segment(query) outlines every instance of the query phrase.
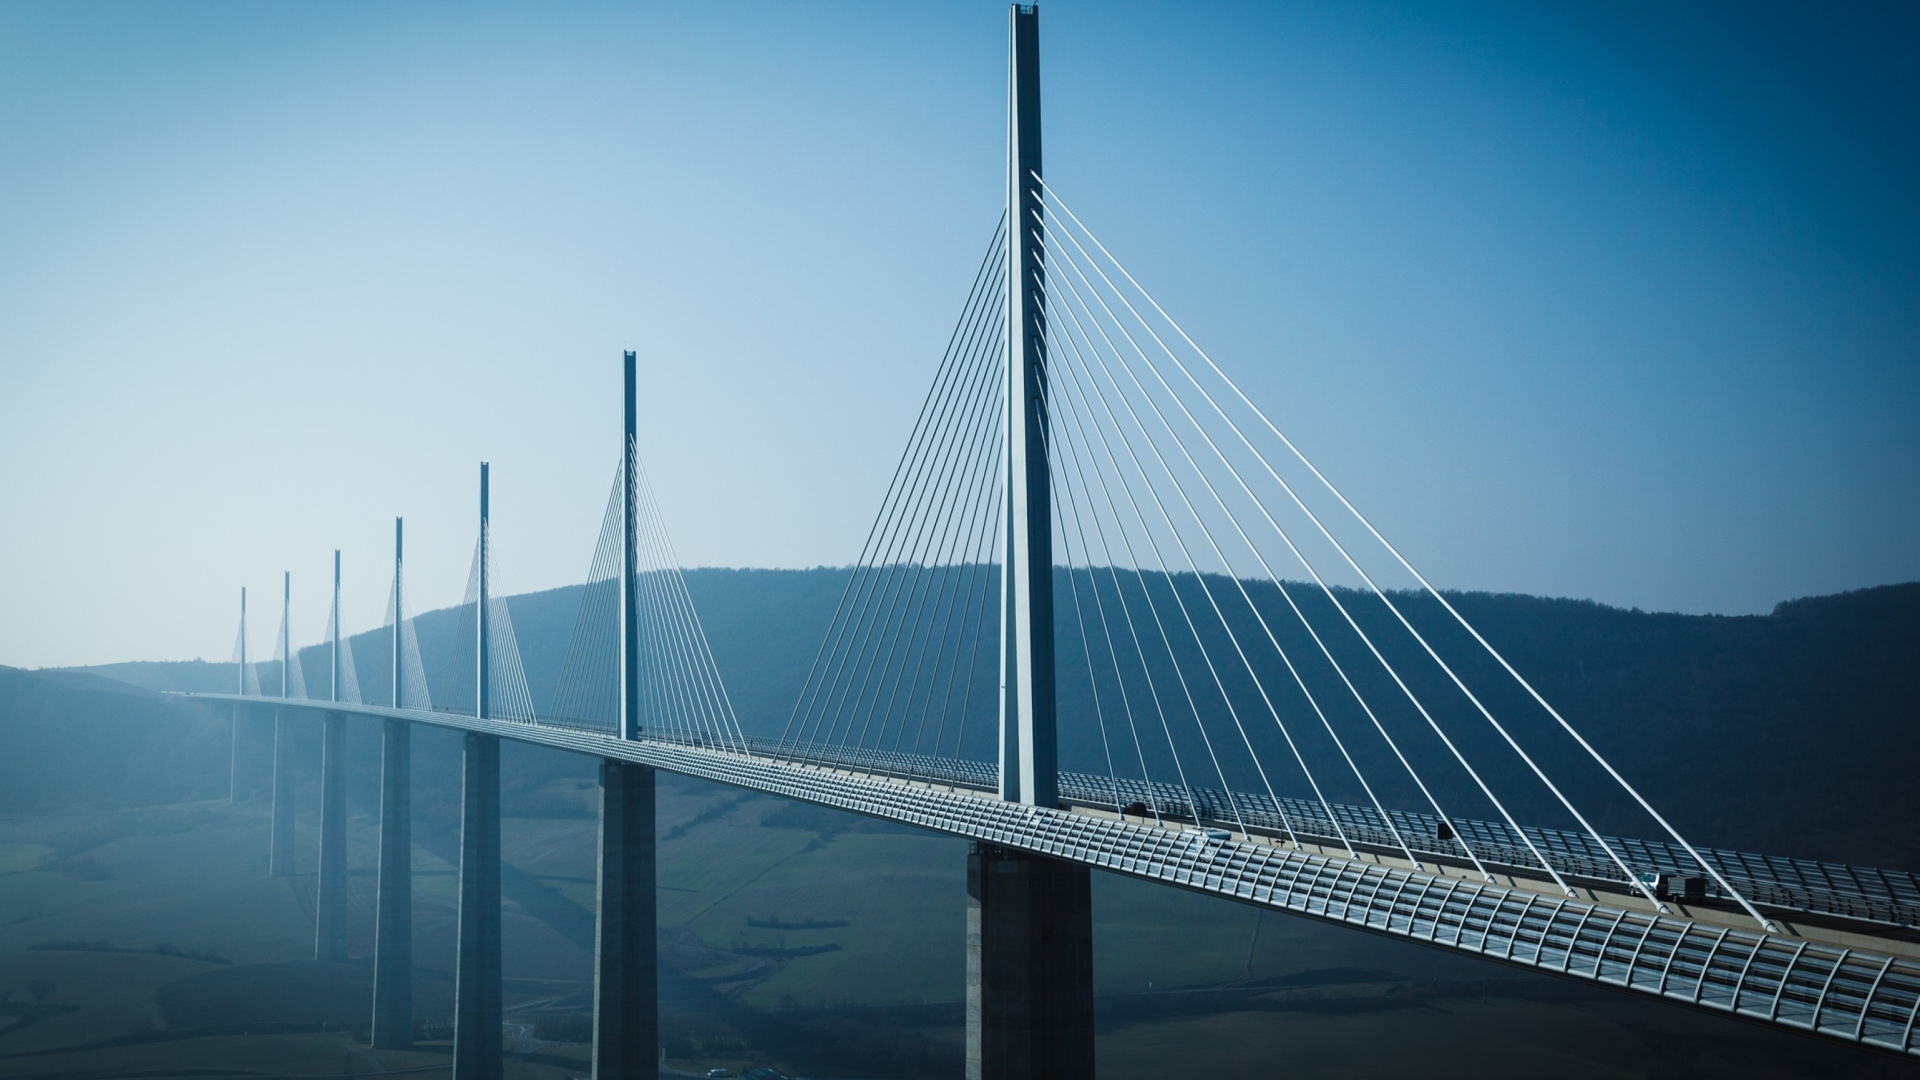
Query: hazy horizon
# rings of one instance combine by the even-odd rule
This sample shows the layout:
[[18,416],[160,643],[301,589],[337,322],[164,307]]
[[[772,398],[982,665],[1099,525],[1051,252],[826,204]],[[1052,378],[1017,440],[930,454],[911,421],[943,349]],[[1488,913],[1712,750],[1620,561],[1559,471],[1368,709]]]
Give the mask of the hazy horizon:
[[[232,664],[231,657],[201,655],[169,658],[127,657],[70,665],[43,665],[32,669],[1,663],[19,670],[82,670],[128,664],[201,663],[212,665]],[[277,633],[279,608],[274,607],[263,616],[249,616],[250,655],[255,663],[272,664],[277,658],[266,639]],[[1497,590],[1472,590],[1482,595],[1519,596],[1540,600],[1580,604],[1599,603],[1602,607],[1648,615],[1713,615],[1718,613],[1692,613],[1607,604],[1584,597],[1548,596]],[[851,565],[821,565],[806,567],[761,567],[691,566],[681,568],[687,574],[746,572],[807,573],[820,571],[837,572],[854,570]],[[1782,598],[1766,610],[1746,614],[1768,616],[1777,605],[1801,600],[1917,584],[1914,580],[1866,586],[1830,594],[1811,594]],[[504,594],[498,599],[513,600],[584,587],[584,582],[571,582]],[[347,627],[344,636],[355,639],[387,632],[384,626]],[[325,641],[319,637],[308,639],[295,634],[296,645],[302,653],[324,647]],[[461,605],[454,603],[409,612],[411,618],[454,611]],[[1283,577],[1283,581],[1291,587],[1311,586],[1311,582]],[[1336,590],[1360,591],[1357,586],[1335,585]],[[1463,590],[1442,589],[1446,594],[1457,595]],[[1396,595],[1416,590],[1389,590]],[[1244,581],[1264,580],[1243,576]],[[1189,572],[1181,571],[1173,576],[1183,576]],[[263,617],[265,622],[252,621]]]

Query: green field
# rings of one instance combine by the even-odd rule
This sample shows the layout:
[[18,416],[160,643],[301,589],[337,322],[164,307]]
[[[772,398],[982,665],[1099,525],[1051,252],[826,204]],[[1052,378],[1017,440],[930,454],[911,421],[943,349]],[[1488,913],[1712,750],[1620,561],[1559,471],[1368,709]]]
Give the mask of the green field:
[[[258,806],[207,802],[113,812],[0,819],[0,986],[12,1011],[0,1017],[0,1076],[97,1080],[136,1073],[340,1075],[446,1067],[454,919],[453,833],[442,820],[422,818],[415,852],[417,1013],[430,1037],[416,1053],[372,1053],[363,1044],[372,967],[365,959],[330,965],[311,962],[313,876],[266,878],[267,817]],[[1096,970],[1103,1077],[1264,1074],[1283,1056],[1297,1076],[1813,1077],[1914,1075],[1904,1062],[1763,1030],[1169,889],[1096,874]],[[704,783],[661,777],[659,808],[664,1037],[676,1069],[768,1063],[811,1076],[959,1076],[962,1019],[965,843]],[[595,787],[584,775],[564,775],[517,799],[503,827],[511,1077],[558,1080],[587,1073],[584,1023],[590,995]],[[356,812],[350,837],[352,942],[356,957],[371,952],[375,821]],[[304,826],[298,836],[309,859],[317,837]]]

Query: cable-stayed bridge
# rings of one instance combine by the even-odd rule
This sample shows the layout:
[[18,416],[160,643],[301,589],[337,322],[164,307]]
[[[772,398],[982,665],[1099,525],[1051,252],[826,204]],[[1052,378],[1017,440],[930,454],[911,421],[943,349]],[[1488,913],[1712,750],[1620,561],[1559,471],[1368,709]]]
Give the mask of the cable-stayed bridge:
[[[877,515],[788,716],[742,722],[730,703],[636,449],[636,357],[625,354],[625,425],[610,496],[558,681],[535,696],[494,571],[487,464],[482,464],[475,553],[451,651],[425,657],[409,608],[397,521],[393,580],[379,655],[356,654],[341,628],[338,555],[319,678],[293,644],[286,591],[273,654],[250,654],[243,590],[235,693],[196,697],[289,724],[325,724],[316,955],[345,956],[344,716],[384,721],[373,1042],[396,1047],[411,1042],[410,730],[421,722],[465,731],[454,1072],[459,1080],[501,1076],[499,739],[518,739],[602,759],[594,1059],[598,1077],[657,1075],[653,783],[659,768],[969,838],[968,1075],[1082,1077],[1093,1075],[1091,869],[1098,868],[1900,1054],[1920,1053],[1920,881],[1913,874],[1720,850],[1684,835],[1333,484],[1170,316],[1042,176],[1036,11],[1011,10],[1007,200]],[[292,873],[292,807],[285,737],[276,746],[272,873]]]

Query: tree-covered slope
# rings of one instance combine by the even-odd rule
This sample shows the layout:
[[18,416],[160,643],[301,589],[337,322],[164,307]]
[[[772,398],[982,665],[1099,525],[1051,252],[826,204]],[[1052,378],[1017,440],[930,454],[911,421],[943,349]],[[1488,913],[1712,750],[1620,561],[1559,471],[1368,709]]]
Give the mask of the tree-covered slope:
[[[1575,726],[1691,838],[1714,845],[1885,865],[1920,866],[1920,843],[1910,826],[1920,808],[1911,770],[1920,757],[1920,583],[1786,602],[1766,616],[1725,617],[1648,613],[1577,601],[1504,594],[1456,594],[1449,598]],[[783,730],[848,576],[844,567],[793,571],[702,569],[687,572],[687,582],[736,710],[749,733],[773,735]],[[1473,660],[1470,646],[1431,599],[1400,597],[1409,617],[1460,662],[1460,672],[1603,827],[1649,835],[1654,829],[1484,656]],[[509,601],[535,704],[551,700],[582,594],[575,587],[513,597]],[[1094,771],[1105,769],[1083,648],[1069,612],[1058,618],[1063,765]],[[1493,777],[1528,819],[1557,821],[1556,808],[1458,695],[1436,715]],[[234,685],[230,665],[128,663],[93,670],[151,688],[212,689]],[[1382,673],[1359,662],[1356,643],[1333,644],[1387,724],[1414,745],[1421,724]],[[447,669],[459,614],[441,609],[417,620],[422,651],[430,671]],[[373,699],[388,682],[386,633],[377,631],[353,639],[361,684]],[[1403,641],[1386,651],[1422,697],[1447,698],[1444,677]],[[994,671],[989,663],[969,721],[968,754],[989,757]],[[1394,765],[1384,749],[1355,736],[1351,741],[1369,774],[1391,789]],[[1438,786],[1478,816],[1464,778],[1448,776],[1438,748],[1428,746]],[[1391,616],[1369,597],[1341,594],[1363,627],[1385,629]],[[1329,671],[1307,676],[1308,686],[1333,712],[1342,692]],[[1305,656],[1312,643],[1274,618],[1283,647]],[[22,716],[17,679],[0,705],[0,724]],[[1244,682],[1228,689],[1247,716],[1263,716]],[[1263,611],[1277,611],[1278,595],[1268,585],[1250,590]],[[309,687],[324,671],[320,649],[304,655]],[[37,718],[53,719],[44,688],[27,697]],[[1199,598],[1201,583],[1186,577],[1162,587]],[[1276,693],[1275,706],[1296,718],[1306,702]],[[1311,618],[1326,614],[1326,599],[1300,592]],[[1304,792],[1277,769],[1272,780],[1283,794]],[[1274,755],[1273,735],[1254,732],[1264,757]],[[1235,786],[1254,786],[1258,778],[1228,768]],[[1356,715],[1336,715],[1335,723],[1358,731]],[[278,685],[271,664],[262,671],[263,684]],[[1331,797],[1359,798],[1337,786]]]

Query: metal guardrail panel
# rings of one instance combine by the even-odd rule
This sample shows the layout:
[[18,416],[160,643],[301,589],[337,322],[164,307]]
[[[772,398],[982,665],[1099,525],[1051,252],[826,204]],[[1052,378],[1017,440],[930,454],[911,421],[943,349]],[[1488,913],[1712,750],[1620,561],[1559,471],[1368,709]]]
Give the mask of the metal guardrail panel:
[[[1096,806],[1139,802],[1171,816],[1197,816],[1226,824],[1237,821],[1326,844],[1353,843],[1378,849],[1399,850],[1403,842],[1416,856],[1464,860],[1468,849],[1458,840],[1439,840],[1440,818],[1430,814],[1390,810],[1390,824],[1374,808],[1335,803],[1328,808],[1310,800],[1204,788],[1185,789],[1175,785],[1062,772],[1059,786],[1063,797]],[[1749,900],[1777,908],[1920,928],[1920,877],[1912,873],[1705,848],[1702,852]],[[1561,874],[1632,887],[1615,862],[1591,835],[1562,829],[1527,827],[1525,839],[1504,823],[1455,818],[1453,823],[1483,862],[1511,867],[1539,868],[1531,848],[1538,848]],[[797,762],[836,765],[889,776],[997,790],[997,766],[992,763],[870,750],[748,740],[753,751]],[[1672,842],[1607,836],[1606,840],[1631,867],[1656,873],[1695,877],[1700,869],[1682,847]],[[1705,884],[1708,896],[1731,901],[1710,878]]]
[[298,700],[196,694],[199,698],[407,719],[491,734],[621,760],[1079,862],[1100,869],[1481,956],[1502,962],[1917,1057],[1914,1035],[1920,1012],[1920,965],[1900,958],[1663,916],[1247,841],[1209,841],[1203,834],[1009,803],[972,793],[901,782],[917,761],[889,761],[893,777],[841,772],[854,762],[799,762],[661,739],[623,740],[589,728]]

